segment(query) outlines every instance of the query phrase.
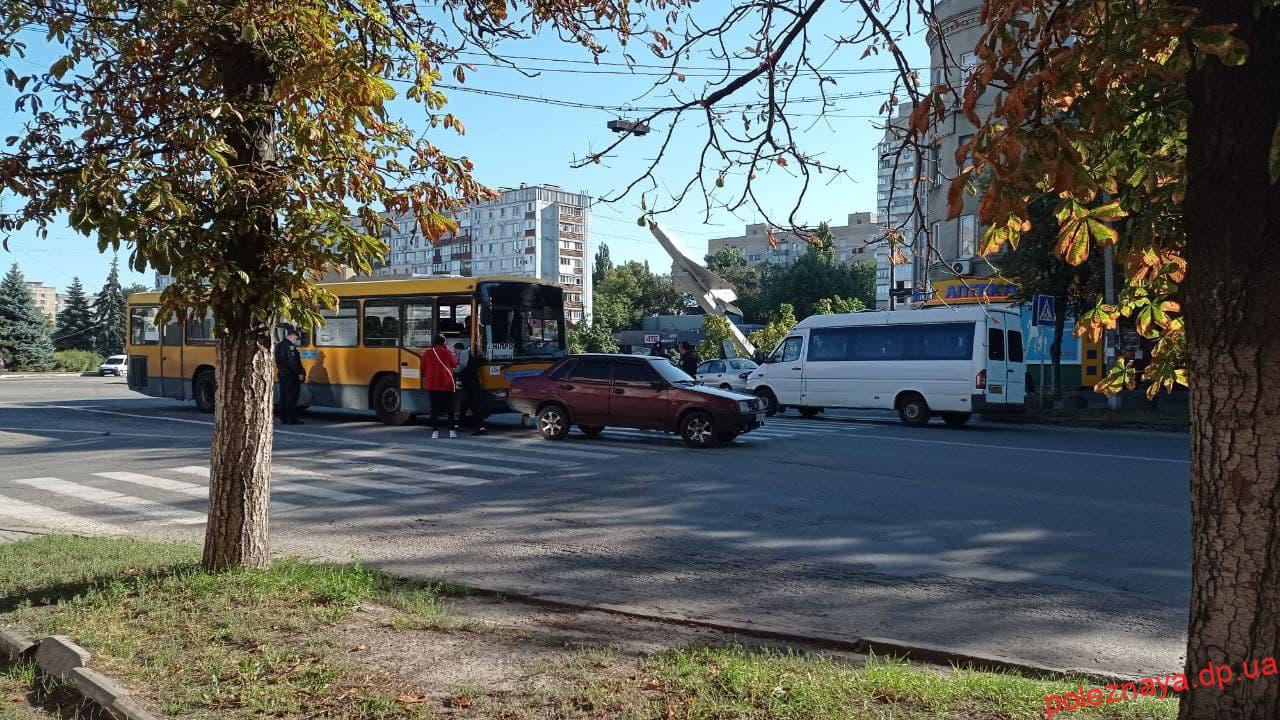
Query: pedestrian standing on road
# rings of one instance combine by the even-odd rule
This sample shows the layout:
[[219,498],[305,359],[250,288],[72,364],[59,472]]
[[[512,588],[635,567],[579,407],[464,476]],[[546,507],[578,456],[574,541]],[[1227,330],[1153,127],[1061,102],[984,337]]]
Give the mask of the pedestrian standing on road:
[[420,374],[422,378],[423,388],[427,393],[430,403],[430,419],[432,427],[432,439],[439,438],[439,419],[442,414],[446,415],[449,422],[449,437],[456,438],[457,423],[454,408],[454,394],[455,380],[453,370],[457,362],[447,346],[445,339],[442,335],[437,334],[433,339],[431,346],[422,353],[420,361]]
[[680,356],[679,363],[679,367],[691,377],[695,376],[699,365],[699,360],[690,343],[686,341],[682,341],[679,345]]
[[277,344],[273,354],[278,372],[280,391],[280,409],[281,423],[285,425],[296,425],[304,423],[297,417],[297,406],[299,401],[301,385],[305,377],[305,372],[301,363],[300,354],[296,347],[298,340],[298,332],[294,327],[287,327],[285,339]]
[[474,350],[465,352],[465,358],[460,362],[457,377],[461,386],[461,408],[458,416],[462,419],[468,411],[473,416],[476,427],[472,435],[482,435],[488,432],[485,425],[486,413],[479,369],[482,360]]

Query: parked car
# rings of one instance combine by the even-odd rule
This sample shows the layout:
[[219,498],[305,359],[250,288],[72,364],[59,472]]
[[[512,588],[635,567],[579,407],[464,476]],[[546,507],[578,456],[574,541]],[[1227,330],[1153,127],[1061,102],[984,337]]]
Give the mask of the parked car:
[[100,376],[114,375],[117,376],[123,376],[127,375],[127,355],[114,355],[106,358],[100,366],[98,372]]
[[742,392],[746,392],[746,382],[752,372],[758,368],[758,364],[748,359],[740,358],[710,360],[701,364],[696,370],[695,379],[706,385]]
[[666,358],[611,354],[572,355],[537,375],[513,379],[508,401],[513,409],[536,418],[536,428],[544,438],[558,440],[566,437],[573,423],[590,438],[598,435],[608,426],[663,430],[679,434],[686,444],[698,449],[726,442],[763,425],[765,404],[757,397],[701,385]]

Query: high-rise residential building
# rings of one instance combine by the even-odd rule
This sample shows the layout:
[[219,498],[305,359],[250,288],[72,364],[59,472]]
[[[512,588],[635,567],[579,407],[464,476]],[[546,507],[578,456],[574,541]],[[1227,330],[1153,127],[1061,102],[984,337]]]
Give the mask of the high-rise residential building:
[[38,306],[51,322],[56,321],[57,314],[60,310],[60,297],[55,288],[46,286],[41,282],[33,282],[29,281],[24,283],[27,289],[33,296]]
[[[902,139],[905,126],[913,107],[909,102],[898,106],[896,115],[885,125],[883,138],[877,146],[877,212],[880,223],[880,233],[883,238],[891,231],[897,233],[901,239],[899,262],[892,265],[887,243],[877,245],[877,281],[876,294],[877,308],[888,309],[891,289],[897,291],[899,299],[912,290],[916,274],[915,263],[918,248],[912,243],[913,238],[917,238],[920,216],[915,210],[914,190],[918,164],[924,164],[913,148],[903,146]],[[922,195],[922,203],[928,195]]]
[[[960,170],[955,159],[956,150],[971,140],[977,130],[960,111],[952,111],[933,129],[931,155],[925,164],[929,183],[927,225],[932,245],[932,256],[921,274],[929,280],[990,277],[996,273],[989,264],[975,257],[984,229],[977,220],[977,209],[980,198],[966,193],[959,218],[947,219],[947,189]],[[944,38],[940,38],[935,29],[930,29],[926,37],[930,52],[930,83],[933,88],[945,84],[962,93],[969,75],[979,63],[975,49],[983,30],[980,23],[981,0],[940,0],[934,7]],[[976,106],[977,116],[984,116],[991,101],[983,97]]]
[[412,217],[404,216],[391,217],[383,238],[390,248],[386,262],[374,270],[375,275],[429,275],[452,274],[467,276],[502,275],[521,275],[555,281],[565,289],[565,309],[567,322],[576,323],[589,316],[592,296],[591,274],[588,265],[590,254],[590,197],[582,193],[569,193],[554,185],[523,186],[501,189],[498,198],[473,205],[454,216],[459,225],[457,232],[434,243],[424,237]]
[[[764,224],[747,224],[744,235],[711,239],[708,243],[708,253],[714,253],[726,246],[738,247],[751,267],[768,263],[780,265],[791,265],[811,247],[806,240],[791,232]],[[880,231],[876,214],[872,212],[856,212],[847,215],[847,224],[838,226],[828,226],[834,237],[834,248],[836,259],[843,263],[862,261],[875,262],[876,246]]]

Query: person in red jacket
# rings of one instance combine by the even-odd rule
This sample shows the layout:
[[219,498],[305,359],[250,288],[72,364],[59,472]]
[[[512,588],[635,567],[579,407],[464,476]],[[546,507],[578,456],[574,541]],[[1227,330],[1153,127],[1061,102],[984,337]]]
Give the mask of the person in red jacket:
[[453,399],[455,384],[453,369],[458,362],[446,345],[445,339],[441,334],[433,337],[432,346],[423,352],[420,359],[420,372],[424,389],[427,393],[430,401],[430,419],[433,430],[431,438],[439,438],[439,416],[445,414],[450,424],[449,435],[452,439],[457,437],[457,427]]

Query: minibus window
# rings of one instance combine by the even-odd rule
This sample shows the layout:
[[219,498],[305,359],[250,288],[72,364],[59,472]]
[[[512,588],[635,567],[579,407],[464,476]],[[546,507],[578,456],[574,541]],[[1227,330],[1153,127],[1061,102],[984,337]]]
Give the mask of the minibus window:
[[1020,331],[1011,330],[1007,333],[1008,337],[1008,357],[1010,362],[1020,363],[1024,362],[1022,336]]
[[787,337],[784,342],[781,355],[781,362],[791,362],[799,359],[802,347],[802,337]]
[[988,358],[991,360],[1001,361],[1005,360],[1005,340],[1003,331],[996,328],[990,328],[988,331]]

